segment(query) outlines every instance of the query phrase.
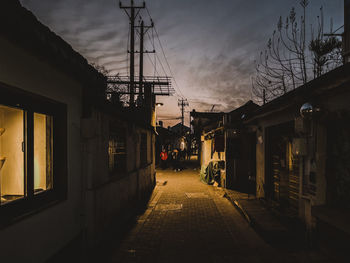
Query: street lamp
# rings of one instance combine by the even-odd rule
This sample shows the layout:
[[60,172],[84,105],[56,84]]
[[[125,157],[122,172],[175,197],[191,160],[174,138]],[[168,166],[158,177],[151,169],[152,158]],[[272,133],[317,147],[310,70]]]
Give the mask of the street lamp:
[[[155,103],[156,107],[157,108],[158,108],[164,105],[162,102],[157,102]],[[157,111],[155,108],[155,122],[157,126]]]
[[300,109],[300,115],[305,119],[310,119],[310,120],[320,113],[321,109],[318,107],[313,106],[311,103],[307,102],[303,104]]

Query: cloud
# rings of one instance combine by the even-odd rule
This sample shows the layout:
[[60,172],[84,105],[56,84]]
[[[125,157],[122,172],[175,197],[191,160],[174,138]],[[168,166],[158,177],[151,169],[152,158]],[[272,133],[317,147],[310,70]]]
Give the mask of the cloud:
[[187,82],[192,88],[190,95],[201,94],[202,101],[203,105],[210,103],[213,104],[216,102],[221,104],[224,110],[231,110],[234,108],[239,106],[250,99],[250,75],[252,74],[253,70],[251,63],[247,57],[246,51],[231,57],[227,54],[221,53],[213,57],[206,56],[195,62],[195,65],[191,66],[190,72],[187,76]]
[[[189,99],[191,106],[203,111],[210,110],[213,104],[220,104],[214,109],[228,111],[243,104],[251,98],[250,91],[250,78],[254,70],[254,59],[265,46],[267,41],[276,25],[279,15],[286,16],[292,6],[298,6],[298,0],[248,0],[222,0],[218,1],[208,0],[146,0],[168,60],[179,87],[184,95]],[[119,73],[126,74],[127,70],[126,52],[127,48],[129,21],[124,11],[119,9],[117,0],[61,0],[51,1],[29,0],[21,0],[22,4],[29,9],[45,24],[62,37],[91,62],[105,66],[113,74]],[[334,29],[343,24],[343,0],[321,0],[309,2],[310,22],[312,16],[318,15],[318,8],[323,4],[326,16],[325,21],[329,21],[329,17],[334,17]],[[156,98],[165,103],[158,113],[176,117],[180,114],[177,104],[177,97],[171,98]],[[157,53],[161,59],[165,72],[157,61],[157,69],[160,75],[171,75],[164,60],[161,48],[156,38],[155,42]],[[151,63],[146,62],[145,73],[153,74]],[[142,9],[141,14],[146,23],[149,23],[148,13]],[[147,38],[147,48],[153,48],[152,44]],[[142,0],[136,0],[134,4],[140,4]],[[124,5],[130,2],[123,0]]]

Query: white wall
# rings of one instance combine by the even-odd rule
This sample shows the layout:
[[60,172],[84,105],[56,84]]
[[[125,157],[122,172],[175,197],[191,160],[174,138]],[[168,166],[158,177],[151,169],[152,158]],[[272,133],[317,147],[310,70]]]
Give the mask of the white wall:
[[207,166],[211,160],[225,160],[225,152],[219,152],[221,153],[215,152],[214,152],[212,157],[211,153],[212,143],[213,139],[204,140],[203,135],[202,138],[202,146],[201,151],[202,159],[201,166]]
[[30,215],[24,218],[12,225],[0,230],[0,260],[6,262],[42,262],[65,245],[79,234],[81,230],[82,202],[81,186],[82,182],[80,151],[80,128],[82,88],[78,83],[60,72],[45,62],[39,60],[21,49],[14,46],[5,39],[0,37],[0,81],[12,86],[41,95],[66,104],[68,113],[67,120],[67,141],[68,179],[68,191],[67,200],[58,204],[43,210],[36,214]]

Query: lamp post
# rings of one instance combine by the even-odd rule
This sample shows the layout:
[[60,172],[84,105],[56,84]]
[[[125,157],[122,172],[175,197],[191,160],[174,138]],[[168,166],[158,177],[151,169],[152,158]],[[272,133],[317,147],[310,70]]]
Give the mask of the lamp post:
[[157,125],[157,108],[158,108],[164,105],[162,102],[156,102],[155,106],[156,105],[155,115],[156,123],[156,127]]

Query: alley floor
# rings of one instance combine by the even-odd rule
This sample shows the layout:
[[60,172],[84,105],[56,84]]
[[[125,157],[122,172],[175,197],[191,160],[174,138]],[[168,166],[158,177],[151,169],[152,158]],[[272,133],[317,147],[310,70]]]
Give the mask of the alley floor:
[[112,249],[102,257],[104,262],[230,262],[328,262],[316,257],[313,261],[307,256],[284,250],[273,248],[258,236],[237,210],[225,197],[222,189],[204,184],[199,179],[199,170],[188,169],[180,172],[175,172],[171,170],[157,170],[157,185],[145,211],[137,219],[136,223],[125,236],[121,242],[115,245],[111,244]]

